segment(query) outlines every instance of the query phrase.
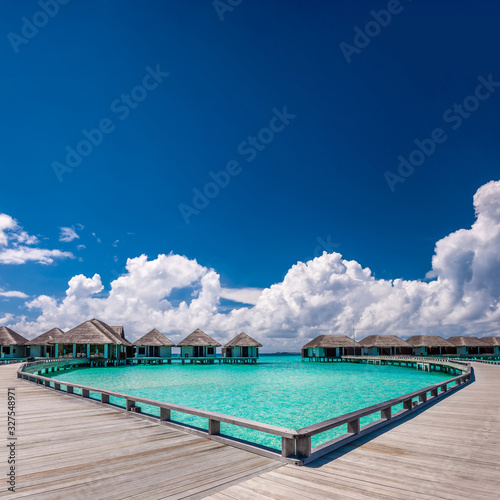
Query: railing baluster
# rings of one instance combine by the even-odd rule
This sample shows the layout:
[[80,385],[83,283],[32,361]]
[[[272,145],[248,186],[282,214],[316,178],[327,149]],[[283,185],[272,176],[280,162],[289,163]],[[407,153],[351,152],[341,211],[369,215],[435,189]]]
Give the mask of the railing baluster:
[[295,453],[295,439],[290,438],[282,437],[282,455],[285,459],[286,458],[292,457]]
[[220,421],[212,419],[208,419],[208,434],[211,435],[219,435],[220,433]]

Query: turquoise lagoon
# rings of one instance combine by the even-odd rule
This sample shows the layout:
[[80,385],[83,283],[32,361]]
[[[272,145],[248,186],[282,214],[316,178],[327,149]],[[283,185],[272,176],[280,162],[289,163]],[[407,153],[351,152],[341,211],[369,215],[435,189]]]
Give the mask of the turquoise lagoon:
[[[427,373],[410,368],[346,363],[326,363],[302,362],[300,356],[262,356],[258,364],[252,365],[225,364],[221,365],[144,365],[98,368],[82,368],[50,375],[55,379],[210,411],[294,429],[303,427],[406,394],[442,381],[450,376],[443,373]],[[223,423],[220,433],[275,448],[280,450],[281,438]],[[172,411],[172,420],[188,424],[203,429],[207,428],[208,420]],[[340,435],[346,431],[345,426],[313,437],[313,447]],[[142,412],[159,415],[158,408],[142,405]],[[361,425],[377,420],[379,416],[373,415],[362,419]],[[111,397],[111,402],[124,406],[124,400]]]

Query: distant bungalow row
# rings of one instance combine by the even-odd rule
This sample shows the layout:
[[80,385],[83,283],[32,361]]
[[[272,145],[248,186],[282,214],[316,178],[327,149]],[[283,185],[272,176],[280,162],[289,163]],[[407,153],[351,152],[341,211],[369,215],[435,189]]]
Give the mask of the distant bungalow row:
[[433,335],[417,335],[404,340],[394,335],[370,335],[357,342],[345,335],[320,335],[302,347],[302,359],[318,361],[338,358],[342,356],[358,355],[381,356],[389,355],[458,356],[463,355],[500,354],[500,337],[493,336],[480,338],[468,336],[454,336],[447,339]]
[[222,359],[228,362],[256,362],[261,344],[243,332],[223,346],[198,328],[177,345],[155,328],[133,343],[126,340],[123,326],[110,326],[100,320],[91,319],[65,332],[56,327],[31,340],[27,339],[5,326],[0,327],[0,350],[2,358],[76,358],[81,357],[111,359],[142,358],[155,358],[172,359],[172,347],[180,347],[180,360],[185,361],[209,362],[217,359],[217,348],[222,346]]

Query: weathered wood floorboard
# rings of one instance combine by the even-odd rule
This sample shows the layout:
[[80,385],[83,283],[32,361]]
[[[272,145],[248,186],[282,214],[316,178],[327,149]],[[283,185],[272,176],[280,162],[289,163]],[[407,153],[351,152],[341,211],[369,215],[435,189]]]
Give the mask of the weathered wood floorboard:
[[6,491],[7,451],[5,437],[1,447],[5,452],[0,453],[0,497],[15,499],[78,499],[87,500],[137,498],[157,499],[164,498],[198,498],[230,485],[282,466],[279,462],[143,419],[72,396],[59,393],[16,378],[17,365],[0,366],[0,411],[7,415],[7,387],[16,387],[17,478],[16,494]]
[[15,386],[17,399],[18,473],[16,495],[0,490],[0,497],[31,499],[164,499],[205,498],[222,500],[331,499],[361,500],[372,499],[463,499],[482,500],[497,499],[500,491],[500,366],[476,364],[476,382],[411,418],[358,440],[303,467],[287,465],[197,436],[189,434],[86,401],[80,398],[57,393],[15,378],[16,365],[0,366],[0,400],[6,410],[6,387]]
[[474,367],[476,378],[475,382],[409,419],[356,441],[303,467],[288,465],[232,486],[206,498],[214,500],[277,499],[293,500],[298,499],[400,499],[497,500],[500,495],[500,366],[475,363]]

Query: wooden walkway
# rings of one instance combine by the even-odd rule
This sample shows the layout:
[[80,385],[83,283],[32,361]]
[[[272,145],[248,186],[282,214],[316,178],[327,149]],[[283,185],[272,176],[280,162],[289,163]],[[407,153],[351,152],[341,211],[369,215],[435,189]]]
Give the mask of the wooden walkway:
[[7,387],[16,387],[18,472],[16,494],[6,492],[5,476],[7,451],[3,452],[0,498],[53,499],[117,499],[204,498],[223,500],[284,499],[450,499],[498,499],[500,489],[500,367],[475,363],[476,381],[425,410],[302,467],[287,465],[165,426],[73,396],[58,393],[16,378],[17,365],[0,366],[1,411],[6,412]]
[[288,465],[243,482],[208,497],[213,500],[316,499],[424,499],[475,500],[500,498],[500,367],[473,362],[476,381],[419,414],[357,441],[302,467]]
[[[17,365],[0,366],[0,396],[3,427],[0,460],[0,498],[50,500],[64,499],[99,500],[127,499],[200,498],[231,484],[282,466],[279,462],[151,422],[143,417],[138,417],[73,396],[59,393],[16,378]],[[5,478],[7,469],[7,387],[16,387],[17,447],[18,470],[16,493],[8,492]]]

